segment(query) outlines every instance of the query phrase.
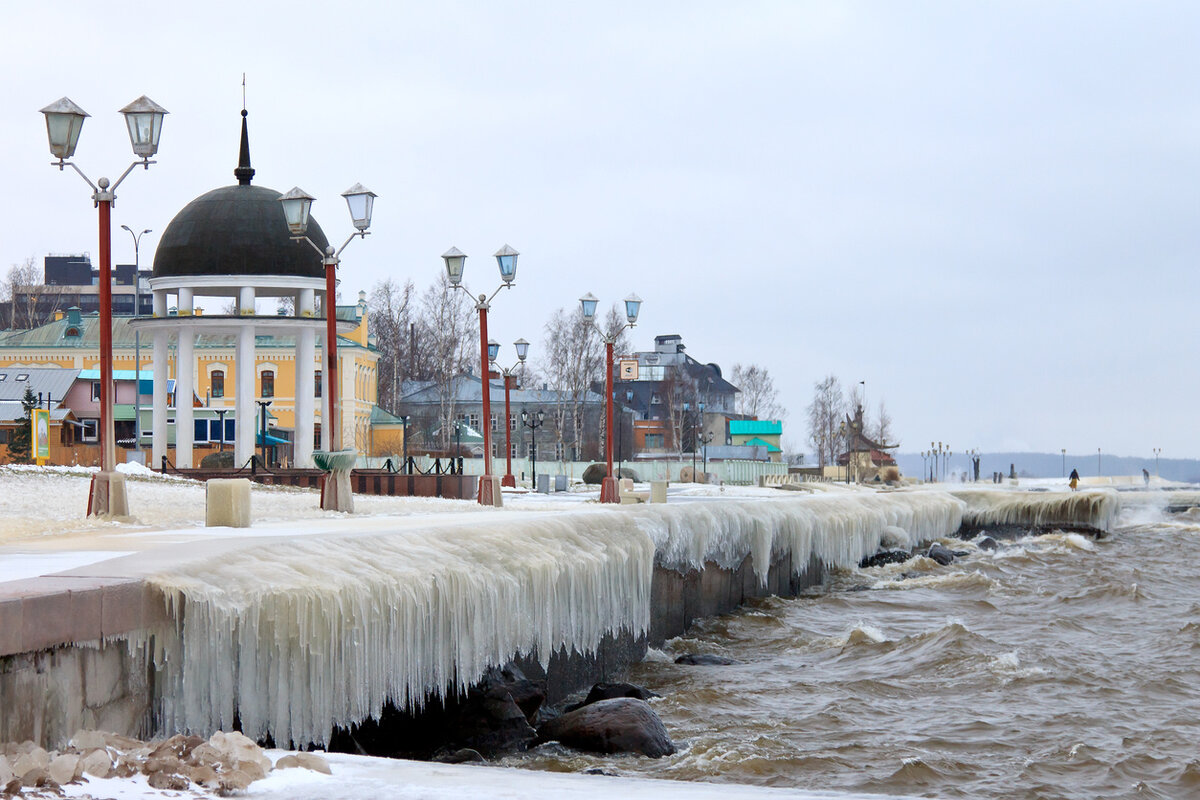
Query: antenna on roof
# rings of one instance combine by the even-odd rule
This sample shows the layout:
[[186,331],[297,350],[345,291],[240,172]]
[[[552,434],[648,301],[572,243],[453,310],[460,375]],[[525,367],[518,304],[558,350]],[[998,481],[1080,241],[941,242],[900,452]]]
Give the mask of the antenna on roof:
[[246,95],[246,73],[243,73],[242,87],[243,91],[243,111],[247,110]]

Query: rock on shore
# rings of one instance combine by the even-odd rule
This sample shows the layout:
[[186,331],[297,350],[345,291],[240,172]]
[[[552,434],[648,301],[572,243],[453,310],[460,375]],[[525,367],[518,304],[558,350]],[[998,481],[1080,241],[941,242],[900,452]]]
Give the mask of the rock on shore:
[[598,701],[545,722],[538,730],[538,742],[558,741],[566,746],[590,752],[607,754],[618,753],[637,753],[655,758],[673,754],[676,750],[661,720],[644,700],[624,697]]

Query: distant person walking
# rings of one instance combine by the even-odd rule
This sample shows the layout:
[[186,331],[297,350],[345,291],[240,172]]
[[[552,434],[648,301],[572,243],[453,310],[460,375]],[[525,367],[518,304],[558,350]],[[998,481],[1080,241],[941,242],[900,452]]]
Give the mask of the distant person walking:
[[1147,469],[1143,468],[1143,475],[1145,484],[1148,486],[1150,482],[1150,475]]
[[1077,490],[1079,479],[1079,475],[1076,469],[1073,468],[1070,476],[1069,483],[1070,487],[1073,491]]

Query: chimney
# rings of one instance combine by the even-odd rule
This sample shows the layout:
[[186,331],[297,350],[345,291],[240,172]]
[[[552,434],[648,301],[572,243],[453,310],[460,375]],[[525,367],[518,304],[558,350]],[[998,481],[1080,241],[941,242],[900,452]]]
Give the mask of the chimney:
[[53,321],[58,322],[56,321],[61,321],[64,317],[64,312],[60,311],[55,311],[53,317]]
[[81,309],[77,306],[72,306],[67,311],[68,326],[77,327],[81,325]]

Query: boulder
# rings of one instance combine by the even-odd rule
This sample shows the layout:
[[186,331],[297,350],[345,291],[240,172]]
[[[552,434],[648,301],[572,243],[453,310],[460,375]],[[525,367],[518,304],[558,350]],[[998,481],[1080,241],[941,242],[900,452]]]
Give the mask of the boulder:
[[15,775],[6,756],[0,754],[0,788],[5,786],[14,779]]
[[999,545],[991,536],[983,535],[974,543],[980,550],[993,551],[998,549]]
[[66,784],[76,779],[81,773],[81,760],[79,756],[74,754],[61,754],[51,760],[47,769],[50,778],[58,784]]
[[478,751],[468,748],[462,748],[451,752],[445,752],[436,754],[433,760],[440,763],[454,764],[477,763],[485,763],[485,759]]
[[927,557],[933,560],[940,565],[945,566],[953,562],[955,558],[955,553],[943,546],[935,543],[931,545],[926,554]]
[[86,730],[81,729],[72,736],[69,742],[70,746],[82,753],[91,751],[100,748],[104,748],[108,746],[107,737],[109,735],[102,731]]
[[720,666],[733,665],[739,663],[735,660],[713,654],[686,654],[680,656],[675,659],[675,664],[695,666]]
[[86,754],[82,759],[81,765],[84,772],[88,775],[99,778],[109,778],[112,772],[112,759],[106,749],[95,749]]
[[557,741],[568,747],[595,753],[636,753],[656,758],[675,753],[675,748],[661,720],[645,701],[633,698],[615,698],[599,701],[562,715],[543,724],[538,733],[538,742]]
[[189,788],[190,784],[189,779],[181,775],[168,772],[154,772],[148,775],[148,783],[150,787],[161,790],[178,791],[183,791]]
[[306,752],[298,752],[280,758],[275,765],[275,769],[302,768],[326,774],[333,774],[328,762],[324,757],[314,753]]
[[593,685],[588,695],[583,701],[567,706],[564,712],[569,712],[602,700],[626,697],[645,700],[662,696],[643,688],[629,683],[598,683]]
[[232,469],[235,467],[234,462],[234,452],[231,450],[217,452],[211,453],[203,457],[200,463],[200,468],[205,469]]
[[[239,732],[223,732],[219,731],[211,736],[207,744],[213,747],[224,756],[223,763],[237,771],[243,772],[250,776],[250,781],[262,779],[272,768],[271,761],[257,744]],[[222,786],[224,783],[224,775],[222,775]]]
[[39,747],[35,747],[29,751],[21,754],[12,763],[11,767],[13,774],[27,786],[35,785],[26,779],[26,775],[35,771],[45,771],[50,763],[50,757],[47,751]]
[[599,485],[607,474],[607,468],[605,464],[601,464],[593,463],[586,468],[583,473],[582,478],[585,484],[594,485]]
[[863,558],[859,565],[860,568],[871,568],[893,563],[902,563],[914,557],[909,550],[884,550],[867,557]]

